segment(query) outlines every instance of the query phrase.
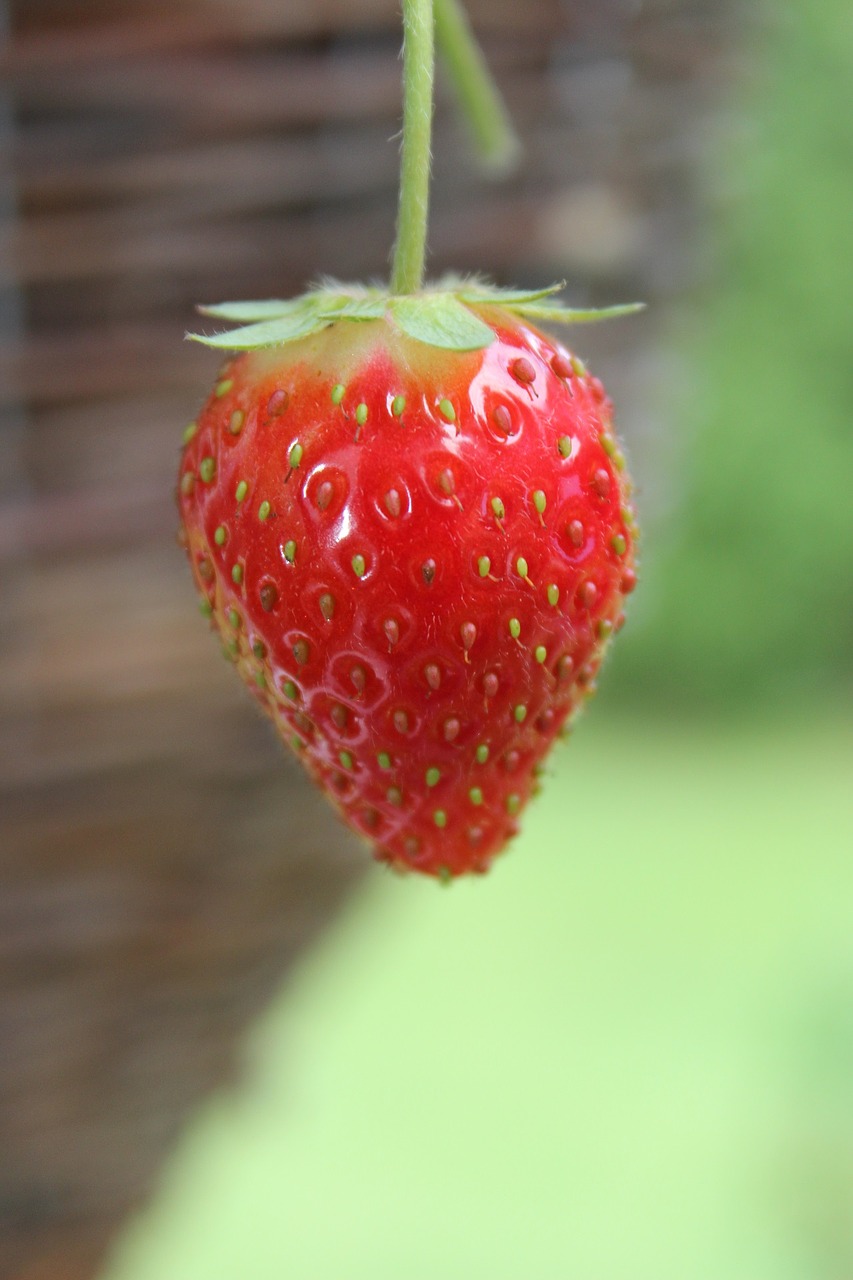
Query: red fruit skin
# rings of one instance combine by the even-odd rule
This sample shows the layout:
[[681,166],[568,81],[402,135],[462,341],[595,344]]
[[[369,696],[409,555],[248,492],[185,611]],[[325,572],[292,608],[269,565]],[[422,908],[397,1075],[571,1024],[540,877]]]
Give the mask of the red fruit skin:
[[611,430],[611,405],[602,387],[566,349],[504,311],[481,310],[497,337],[487,349],[465,353],[439,350],[406,338],[385,321],[341,322],[302,342],[240,355],[225,366],[186,443],[180,467],[179,500],[185,544],[203,606],[245,682],[347,823],[368,840],[382,861],[441,877],[484,871],[517,829],[517,818],[535,790],[538,768],[565,722],[590,693],[608,638],[622,624],[623,597],[634,587],[634,523],[623,459]]

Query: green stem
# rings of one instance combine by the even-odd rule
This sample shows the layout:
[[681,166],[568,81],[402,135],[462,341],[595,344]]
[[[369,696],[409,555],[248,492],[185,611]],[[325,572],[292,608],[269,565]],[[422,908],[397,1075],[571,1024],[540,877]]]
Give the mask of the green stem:
[[415,293],[422,287],[424,275],[429,191],[431,131],[433,108],[434,48],[434,23],[433,0],[403,0],[404,41],[403,46],[403,133],[397,233],[392,266],[391,289],[394,295]]
[[505,106],[472,31],[466,14],[457,0],[434,0],[435,8],[436,41],[448,75],[479,152],[487,166],[495,171],[504,172],[512,166],[520,151],[520,145]]

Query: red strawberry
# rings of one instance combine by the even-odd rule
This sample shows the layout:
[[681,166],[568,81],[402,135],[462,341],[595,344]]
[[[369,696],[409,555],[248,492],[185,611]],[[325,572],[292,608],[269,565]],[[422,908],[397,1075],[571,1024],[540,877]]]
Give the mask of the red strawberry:
[[[276,317],[287,344],[252,349],[227,363],[197,422],[189,429],[180,472],[180,503],[187,550],[203,605],[247,685],[350,826],[370,840],[379,859],[441,877],[485,869],[517,829],[517,818],[535,789],[539,767],[568,716],[589,696],[608,638],[622,623],[623,598],[633,587],[634,526],[622,454],[612,433],[610,401],[578,360],[515,313],[543,314],[533,295],[503,295],[514,310],[494,306],[487,291],[458,291],[436,310],[435,295],[423,295],[421,310],[370,292],[309,295],[301,304],[246,304],[216,309],[229,318],[261,321],[213,343],[237,346],[276,340]],[[431,345],[458,308],[486,345],[465,351]]]

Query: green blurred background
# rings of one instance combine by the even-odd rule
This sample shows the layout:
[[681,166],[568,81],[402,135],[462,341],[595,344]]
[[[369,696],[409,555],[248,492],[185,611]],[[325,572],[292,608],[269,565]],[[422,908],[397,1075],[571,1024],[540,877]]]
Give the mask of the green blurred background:
[[657,390],[678,478],[672,503],[649,516],[642,588],[595,707],[556,763],[514,849],[484,883],[455,885],[450,892],[373,875],[252,1036],[245,1082],[207,1105],[169,1169],[156,1202],[119,1247],[108,1280],[340,1277],[355,1280],[570,1277],[592,1280],[845,1280],[853,1274],[853,742],[850,724],[853,429],[850,292],[853,275],[853,25],[847,3],[799,1],[748,14],[732,98],[719,104],[703,180],[709,207],[700,284],[679,302],[662,337],[678,375]]
[[691,706],[752,707],[759,702],[803,710],[814,697],[833,703],[850,695],[853,660],[853,531],[847,485],[853,473],[851,322],[850,282],[853,265],[853,117],[850,87],[853,74],[853,26],[844,0],[789,3],[752,7],[753,33],[744,39],[744,64],[732,98],[723,107],[704,175],[710,213],[704,286],[679,310],[683,327],[672,339],[683,360],[683,374],[666,416],[679,439],[679,490],[665,528],[650,529],[647,593],[640,615],[641,636],[628,641],[620,673],[641,698],[651,693]]

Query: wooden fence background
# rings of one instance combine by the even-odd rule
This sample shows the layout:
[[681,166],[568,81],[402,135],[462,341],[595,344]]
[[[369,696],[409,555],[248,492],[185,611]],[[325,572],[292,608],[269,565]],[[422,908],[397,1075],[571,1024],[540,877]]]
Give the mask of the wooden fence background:
[[[0,815],[0,1276],[5,1280],[83,1280],[93,1275],[118,1224],[141,1201],[198,1097],[233,1073],[242,1031],[368,868],[366,858],[285,759],[206,634],[175,537],[173,488],[179,438],[214,373],[213,355],[181,340],[198,300],[292,294],[322,270],[346,278],[385,275],[393,233],[399,113],[399,18],[394,0],[11,0],[0,8],[7,30],[0,62]],[[498,186],[481,179],[445,91],[439,97],[431,245],[433,270],[481,268],[501,283],[538,284],[568,275],[575,300],[601,302],[643,297],[654,305],[650,317],[583,333],[577,341],[629,410],[621,419],[653,502],[657,436],[648,388],[660,374],[655,334],[696,274],[697,157],[730,64],[732,13],[713,0],[472,0],[470,11],[526,144],[520,171]]]

